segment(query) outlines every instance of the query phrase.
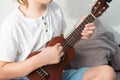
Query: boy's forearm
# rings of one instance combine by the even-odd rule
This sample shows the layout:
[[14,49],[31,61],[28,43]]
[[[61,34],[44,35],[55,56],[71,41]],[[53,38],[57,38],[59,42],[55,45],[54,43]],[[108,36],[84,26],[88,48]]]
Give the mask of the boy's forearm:
[[18,62],[8,63],[4,64],[0,69],[0,80],[7,79],[11,79],[19,77],[23,77],[26,76],[34,70],[38,68],[40,67],[38,66],[42,66],[42,63],[39,63],[43,60],[39,61],[37,61],[37,56],[34,56],[30,58],[25,60],[25,61]]

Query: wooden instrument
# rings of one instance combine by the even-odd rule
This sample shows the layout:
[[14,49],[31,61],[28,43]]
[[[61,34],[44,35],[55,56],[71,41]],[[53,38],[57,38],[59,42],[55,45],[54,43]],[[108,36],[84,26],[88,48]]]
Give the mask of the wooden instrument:
[[[75,54],[73,47],[78,40],[80,39],[82,30],[84,29],[85,25],[94,21],[97,17],[101,16],[102,13],[109,7],[107,3],[108,2],[112,1],[110,0],[98,0],[93,7],[91,11],[91,14],[88,15],[84,21],[80,24],[79,25],[65,40],[64,37],[61,36],[53,38],[52,40],[48,42],[47,46],[52,46],[56,44],[57,43],[61,43],[63,47],[63,49],[65,53],[65,54],[62,58],[60,62],[58,64],[48,65],[41,67],[29,74],[28,77],[31,80],[61,80],[62,78],[62,74],[64,69],[66,65],[70,63],[70,61],[74,58]],[[39,50],[37,53],[37,51],[33,53],[32,53],[29,57],[33,56],[39,53]]]

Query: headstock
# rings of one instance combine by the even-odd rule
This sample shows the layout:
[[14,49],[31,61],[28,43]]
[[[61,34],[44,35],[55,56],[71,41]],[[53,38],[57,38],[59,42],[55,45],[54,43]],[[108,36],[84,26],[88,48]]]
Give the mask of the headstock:
[[108,3],[112,1],[110,0],[98,0],[94,6],[93,7],[91,12],[93,16],[94,15],[96,17],[98,17],[102,15],[105,10],[106,12],[106,9],[110,6],[106,3],[108,2]]

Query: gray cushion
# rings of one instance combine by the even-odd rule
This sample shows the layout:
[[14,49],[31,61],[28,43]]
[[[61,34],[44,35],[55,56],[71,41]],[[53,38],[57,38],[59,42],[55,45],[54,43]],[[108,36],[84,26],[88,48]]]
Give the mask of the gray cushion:
[[[112,56],[116,55],[117,52],[119,48],[117,44],[115,43],[113,34],[110,32],[104,29],[103,27],[99,26],[98,26],[95,32],[91,38],[87,40],[81,40],[75,44],[77,45],[74,46],[76,54],[76,55],[74,59],[67,67],[69,68],[73,68],[77,69],[75,68],[86,67],[84,66],[89,67],[105,64],[108,64],[108,61],[111,60],[112,60],[112,64],[113,62],[115,63],[114,66],[115,67],[119,65],[120,61],[119,59],[119,62],[117,58]],[[117,63],[117,64],[116,66],[116,61],[118,62]],[[120,68],[118,68],[115,69],[120,69]],[[115,59],[117,60],[115,61],[115,60]]]

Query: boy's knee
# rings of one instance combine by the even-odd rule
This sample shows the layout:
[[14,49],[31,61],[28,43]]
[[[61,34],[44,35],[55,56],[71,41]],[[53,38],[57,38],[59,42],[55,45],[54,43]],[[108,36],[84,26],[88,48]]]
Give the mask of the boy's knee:
[[111,66],[107,65],[101,65],[103,66],[99,66],[101,67],[99,68],[101,72],[103,72],[106,73],[104,72],[109,73],[115,73],[113,68]]
[[102,65],[104,66],[100,66],[100,69],[99,67],[100,71],[99,75],[104,76],[110,78],[110,80],[115,80],[116,75],[114,70],[111,66],[107,65]]

